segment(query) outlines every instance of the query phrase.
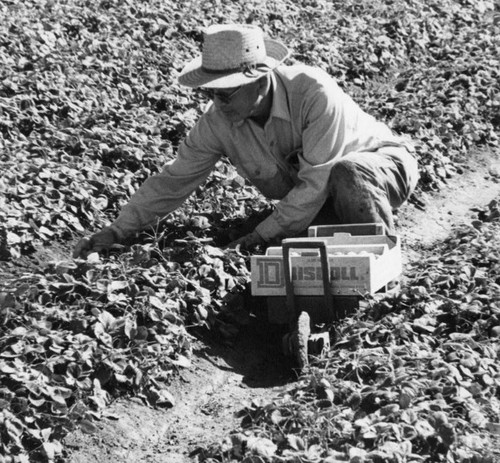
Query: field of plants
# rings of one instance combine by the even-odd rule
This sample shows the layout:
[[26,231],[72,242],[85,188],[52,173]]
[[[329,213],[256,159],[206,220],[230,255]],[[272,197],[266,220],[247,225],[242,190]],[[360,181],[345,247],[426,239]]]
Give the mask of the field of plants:
[[[245,223],[246,217],[272,207],[224,161],[181,209],[107,255],[91,255],[86,261],[69,258],[75,241],[109,223],[145,178],[161,169],[201,113],[205,102],[195,93],[178,85],[175,78],[186,61],[199,53],[202,27],[215,23],[240,22],[257,24],[291,48],[289,63],[301,62],[325,68],[366,110],[416,141],[422,180],[411,202],[425,208],[425,196],[463,172],[468,155],[478,149],[498,153],[500,117],[499,3],[486,0],[328,0],[189,0],[4,0],[0,10],[0,463],[63,462],[69,457],[62,439],[76,429],[97,433],[96,421],[114,398],[133,395],[153,407],[171,408],[175,400],[168,386],[179,371],[191,364],[194,330],[209,330],[229,339],[238,333],[226,315],[239,306],[249,281],[248,254],[220,247],[227,241],[227,230]],[[477,211],[477,219],[461,227],[406,270],[407,284],[399,296],[368,302],[366,308],[336,326],[333,350],[299,378],[278,399],[252,404],[241,411],[241,428],[198,452],[198,461],[259,463],[264,462],[493,462],[500,457],[500,204],[495,200]]]

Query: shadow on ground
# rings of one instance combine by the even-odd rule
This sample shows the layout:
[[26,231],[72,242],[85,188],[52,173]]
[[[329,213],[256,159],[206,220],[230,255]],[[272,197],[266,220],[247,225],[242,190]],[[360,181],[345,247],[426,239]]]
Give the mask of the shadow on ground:
[[242,377],[242,384],[250,388],[270,388],[283,386],[298,379],[293,359],[283,354],[282,349],[282,338],[289,328],[285,325],[275,325],[262,318],[251,314],[245,322],[239,326],[237,332],[231,339],[227,339],[209,334],[198,336],[203,343],[203,347],[194,354],[204,358],[223,371],[229,371]]

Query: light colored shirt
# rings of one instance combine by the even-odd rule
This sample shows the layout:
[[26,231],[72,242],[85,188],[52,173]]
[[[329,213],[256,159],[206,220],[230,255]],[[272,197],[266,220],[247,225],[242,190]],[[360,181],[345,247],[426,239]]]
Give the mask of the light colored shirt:
[[256,231],[266,240],[279,236],[291,236],[307,228],[321,208],[329,194],[328,184],[332,165],[340,156],[357,151],[374,151],[386,145],[398,146],[406,144],[385,125],[363,111],[337,84],[335,80],[322,70],[302,65],[277,67],[271,74],[273,99],[270,116],[264,127],[249,119],[234,123],[230,122],[211,104],[178,148],[177,158],[166,164],[162,172],[147,179],[134,195],[111,226],[123,237],[146,227],[179,207],[208,176],[221,156],[226,156],[236,168],[239,174],[250,181],[266,197],[279,200],[273,213],[256,227]]

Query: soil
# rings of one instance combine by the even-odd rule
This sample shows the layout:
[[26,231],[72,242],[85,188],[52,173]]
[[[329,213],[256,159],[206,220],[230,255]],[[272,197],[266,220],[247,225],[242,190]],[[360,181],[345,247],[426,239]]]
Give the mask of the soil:
[[424,208],[411,204],[407,204],[398,211],[396,222],[404,249],[403,258],[407,263],[418,259],[421,252],[432,247],[434,243],[447,237],[452,229],[465,223],[469,224],[476,215],[478,210],[486,207],[493,200],[500,198],[500,150],[495,151],[481,151],[471,154],[465,163],[458,168],[463,172],[448,179],[438,193],[421,195],[425,202]]
[[[70,463],[112,462],[179,463],[193,461],[198,448],[220,441],[239,425],[241,419],[236,416],[246,403],[254,401],[270,401],[298,378],[280,352],[280,334],[273,328],[251,318],[242,325],[238,336],[232,344],[212,339],[196,338],[191,368],[182,369],[171,388],[176,403],[169,409],[154,409],[145,405],[138,399],[120,399],[109,406],[98,425],[99,432],[91,435],[78,431],[66,437],[64,444]],[[469,222],[475,217],[474,209],[486,207],[490,201],[500,198],[500,152],[477,152],[462,167],[463,172],[448,179],[438,193],[426,194],[426,205],[407,204],[397,214],[398,232],[402,238],[405,264],[417,261],[435,243],[447,237],[454,226]],[[39,261],[59,255],[62,251],[57,249],[38,256]]]

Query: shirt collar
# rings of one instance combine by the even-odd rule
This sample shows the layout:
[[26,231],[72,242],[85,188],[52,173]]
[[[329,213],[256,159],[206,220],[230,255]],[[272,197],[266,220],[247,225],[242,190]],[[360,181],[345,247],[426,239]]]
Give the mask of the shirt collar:
[[271,109],[270,118],[278,118],[290,121],[291,119],[288,107],[288,97],[283,83],[279,77],[276,72],[271,72],[271,83],[273,91],[273,101]]

